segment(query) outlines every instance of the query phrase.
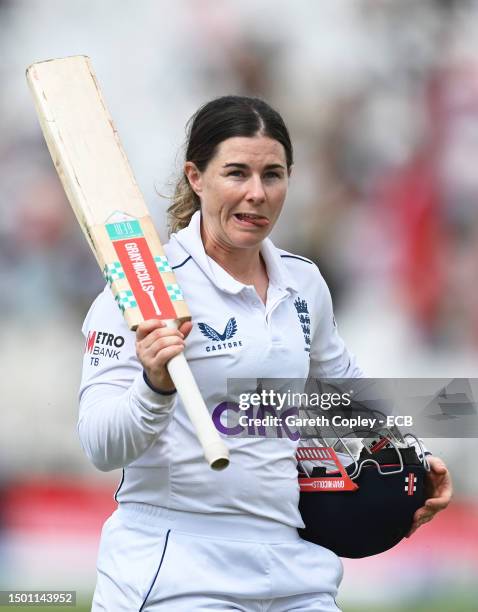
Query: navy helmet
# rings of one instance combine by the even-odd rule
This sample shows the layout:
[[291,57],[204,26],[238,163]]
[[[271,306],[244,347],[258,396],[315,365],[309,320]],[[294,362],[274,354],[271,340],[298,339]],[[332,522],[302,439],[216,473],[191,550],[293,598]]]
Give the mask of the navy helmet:
[[353,439],[343,435],[338,436],[332,440],[319,437],[303,439],[297,450],[300,497],[299,507],[305,527],[299,530],[300,537],[308,541],[326,547],[342,557],[359,558],[381,553],[395,546],[410,530],[415,511],[423,505],[426,498],[425,479],[429,467],[422,443],[412,434],[401,435],[397,428],[393,427],[386,430],[353,430]]

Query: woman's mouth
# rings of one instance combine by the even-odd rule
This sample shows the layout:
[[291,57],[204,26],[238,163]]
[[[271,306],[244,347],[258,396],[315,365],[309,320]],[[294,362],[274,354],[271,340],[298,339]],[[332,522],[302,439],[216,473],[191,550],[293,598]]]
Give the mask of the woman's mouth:
[[235,213],[233,216],[239,224],[240,224],[244,227],[264,227],[269,225],[269,221],[266,217],[252,213]]

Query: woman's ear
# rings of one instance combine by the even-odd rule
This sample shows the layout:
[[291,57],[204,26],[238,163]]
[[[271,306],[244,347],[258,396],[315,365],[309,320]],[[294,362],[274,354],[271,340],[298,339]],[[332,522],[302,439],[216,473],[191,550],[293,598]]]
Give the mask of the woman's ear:
[[202,174],[194,163],[195,162],[187,161],[184,167],[184,173],[193,191],[199,196],[202,190]]

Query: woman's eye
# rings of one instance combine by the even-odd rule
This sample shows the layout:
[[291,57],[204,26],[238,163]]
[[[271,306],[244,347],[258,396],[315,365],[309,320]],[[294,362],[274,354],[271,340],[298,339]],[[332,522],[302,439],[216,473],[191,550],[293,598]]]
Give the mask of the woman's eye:
[[[268,180],[273,180],[282,178],[282,174],[280,172],[276,171],[268,171],[263,175],[263,179]],[[244,170],[238,169],[236,170],[230,170],[227,174],[228,178],[229,176],[234,177],[238,177],[242,178],[246,176],[246,174]]]

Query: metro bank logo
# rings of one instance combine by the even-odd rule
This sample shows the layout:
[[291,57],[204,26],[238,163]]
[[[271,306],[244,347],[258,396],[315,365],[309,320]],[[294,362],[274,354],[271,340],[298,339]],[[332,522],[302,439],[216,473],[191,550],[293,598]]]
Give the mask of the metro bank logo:
[[119,359],[120,349],[124,346],[125,340],[123,336],[101,331],[89,330],[87,336],[85,344],[85,354],[90,354],[94,356],[103,356],[105,357]]

